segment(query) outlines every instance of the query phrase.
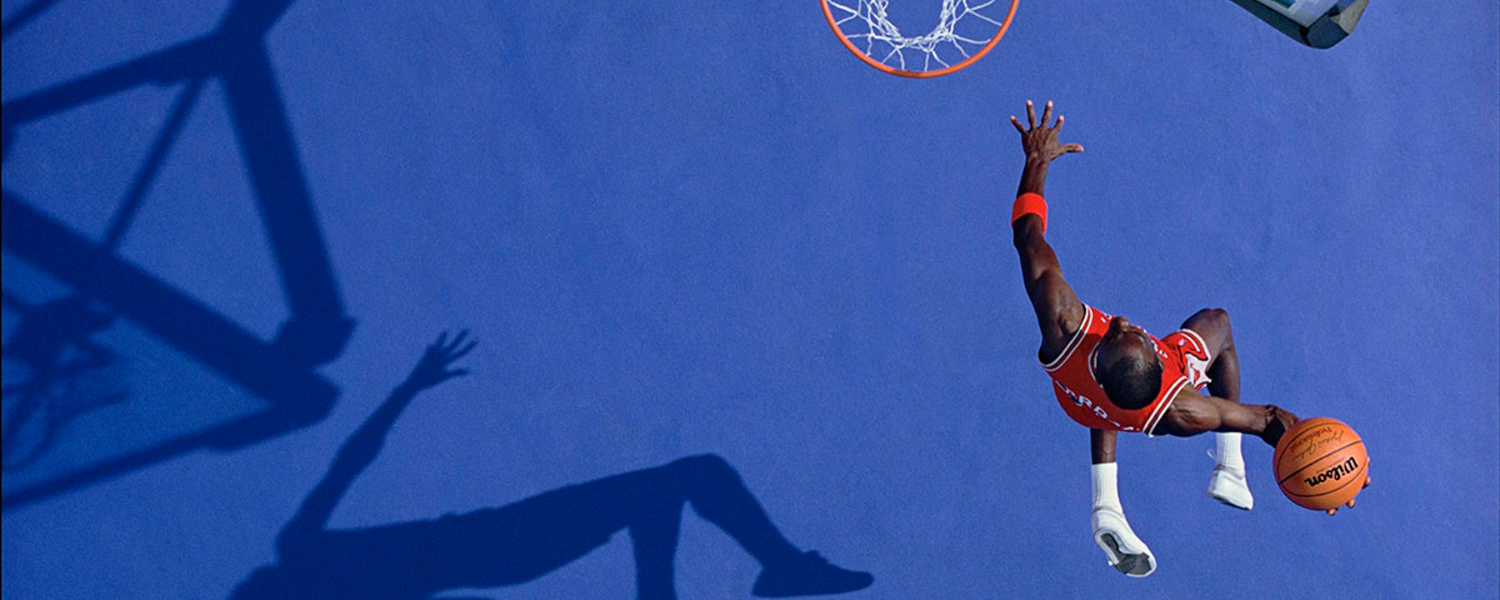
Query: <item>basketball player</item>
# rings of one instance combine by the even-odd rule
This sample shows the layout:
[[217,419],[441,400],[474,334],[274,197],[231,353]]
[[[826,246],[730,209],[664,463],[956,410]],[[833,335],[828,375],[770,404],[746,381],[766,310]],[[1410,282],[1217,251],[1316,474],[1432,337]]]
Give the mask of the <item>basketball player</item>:
[[[1011,121],[1020,133],[1026,158],[1012,217],[1013,233],[1026,289],[1043,335],[1038,357],[1053,382],[1054,394],[1070,418],[1090,429],[1092,461],[1092,524],[1095,541],[1105,552],[1110,563],[1124,574],[1141,578],[1153,572],[1157,562],[1147,546],[1134,534],[1123,514],[1117,491],[1115,453],[1118,431],[1187,437],[1210,431],[1217,432],[1217,464],[1211,474],[1207,495],[1225,504],[1248,511],[1253,507],[1240,446],[1242,432],[1257,436],[1274,448],[1282,435],[1300,419],[1277,405],[1241,405],[1239,367],[1228,314],[1222,309],[1204,309],[1189,317],[1179,329],[1159,339],[1127,320],[1081,302],[1063,277],[1056,256],[1045,238],[1047,208],[1042,196],[1049,163],[1063,154],[1082,152],[1082,146],[1057,141],[1063,118],[1049,127],[1053,103],[1047,102],[1039,127],[1031,101],[1027,102],[1028,127],[1012,116]],[[1210,395],[1198,393],[1205,386]]]

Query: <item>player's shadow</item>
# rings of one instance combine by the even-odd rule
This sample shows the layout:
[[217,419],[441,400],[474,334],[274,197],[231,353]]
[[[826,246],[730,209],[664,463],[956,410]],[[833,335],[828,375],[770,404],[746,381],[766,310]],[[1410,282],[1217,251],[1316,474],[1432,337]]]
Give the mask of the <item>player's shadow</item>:
[[[180,85],[178,95],[126,190],[99,190],[100,198],[82,198],[64,206],[118,202],[105,233],[97,238],[77,233],[6,185],[3,196],[4,293],[7,329],[4,430],[5,466],[5,511],[199,448],[243,446],[319,421],[331,408],[338,390],[313,370],[341,356],[354,324],[344,309],[264,41],[268,31],[292,4],[292,0],[235,0],[216,29],[201,37],[6,101],[3,106],[3,161],[12,161],[31,124],[146,85]],[[272,340],[264,340],[190,294],[123,259],[119,252],[155,179],[209,81],[221,83],[234,134],[290,314]],[[106,435],[68,436],[69,426],[87,416],[105,420],[111,407],[147,399],[132,391],[132,369],[154,361],[138,356],[147,346],[167,348],[259,401],[258,409],[216,407],[220,397],[192,397],[185,391],[170,421],[196,424],[152,433],[122,432],[120,441]],[[54,5],[56,0],[37,0],[3,24],[6,39]],[[146,340],[137,346],[119,341],[128,336]]]
[[802,552],[783,536],[730,464],[716,455],[691,456],[657,467],[620,474],[554,490],[497,508],[361,529],[327,530],[327,519],[356,476],[373,462],[397,416],[420,391],[458,373],[447,366],[468,351],[460,338],[432,345],[412,374],[341,447],[330,468],[277,538],[277,563],[256,570],[232,592],[233,600],[358,598],[376,600],[423,599],[446,590],[507,586],[530,581],[566,565],[603,545],[621,530],[629,533],[635,560],[639,599],[674,599],[673,566],[684,505],[690,505],[699,516],[722,529],[763,565],[752,592],[770,597],[848,592],[866,587],[874,581],[869,574],[835,567],[815,552]]

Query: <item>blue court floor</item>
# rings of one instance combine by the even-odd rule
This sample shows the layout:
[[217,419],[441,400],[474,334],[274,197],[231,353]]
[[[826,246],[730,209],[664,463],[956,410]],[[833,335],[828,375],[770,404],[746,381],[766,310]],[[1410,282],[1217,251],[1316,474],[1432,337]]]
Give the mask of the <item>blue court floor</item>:
[[[1353,36],[1328,51],[1301,47],[1226,0],[1189,3],[1022,2],[1010,32],[989,56],[959,74],[919,82],[870,70],[838,45],[815,3],[185,1],[148,3],[6,0],[3,6],[5,382],[3,594],[7,600],[225,598],[278,558],[277,538],[307,502],[336,531],[439,522],[444,515],[508,507],[547,491],[709,453],[722,459],[791,544],[875,577],[872,587],[839,598],[1468,598],[1500,598],[1500,11],[1494,1],[1421,3],[1374,0]],[[1110,568],[1091,538],[1088,435],[1059,409],[1035,357],[1039,339],[1007,223],[1023,156],[1008,118],[1028,99],[1056,101],[1064,140],[1087,148],[1052,164],[1048,237],[1080,298],[1164,335],[1200,307],[1224,307],[1232,316],[1246,401],[1349,422],[1367,442],[1374,485],[1335,518],[1295,507],[1277,492],[1267,445],[1244,441],[1255,510],[1240,513],[1206,498],[1213,440],[1121,436],[1119,485],[1127,517],[1161,563],[1152,577],[1130,580]],[[645,486],[589,508],[510,521],[532,546],[498,545],[491,531],[460,527],[464,545],[391,535],[392,546],[326,547],[306,573],[331,581],[424,581],[455,565],[493,564],[517,583],[444,592],[444,598],[634,598],[633,538],[623,531],[545,575],[522,572],[572,539],[541,525],[580,528],[644,506],[663,486]],[[748,598],[762,565],[730,533],[686,509],[674,555],[679,598]],[[471,372],[422,392],[364,448],[369,464],[329,466],[442,332],[467,329],[480,345],[454,364]]]

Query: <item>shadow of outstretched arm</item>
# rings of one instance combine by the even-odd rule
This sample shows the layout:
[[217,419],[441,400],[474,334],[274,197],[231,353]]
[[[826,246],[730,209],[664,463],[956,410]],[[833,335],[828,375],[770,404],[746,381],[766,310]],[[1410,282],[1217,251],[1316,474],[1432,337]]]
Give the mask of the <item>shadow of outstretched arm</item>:
[[342,446],[327,473],[304,500],[296,515],[283,529],[278,538],[278,549],[298,545],[297,541],[323,531],[333,511],[353,482],[377,457],[394,422],[420,392],[453,378],[469,374],[468,369],[451,369],[451,364],[466,355],[477,345],[477,341],[466,341],[468,334],[466,329],[448,342],[446,331],[428,347],[412,372]]

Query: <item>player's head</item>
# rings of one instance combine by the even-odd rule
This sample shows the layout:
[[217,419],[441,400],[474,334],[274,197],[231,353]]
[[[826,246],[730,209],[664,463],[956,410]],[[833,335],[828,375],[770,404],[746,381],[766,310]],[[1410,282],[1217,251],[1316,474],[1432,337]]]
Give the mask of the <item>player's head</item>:
[[1145,330],[1129,323],[1124,317],[1116,317],[1110,323],[1109,328],[1102,337],[1097,347],[1094,369],[1095,377],[1111,402],[1123,409],[1132,410],[1141,408],[1150,404],[1160,391],[1163,366],[1155,351],[1155,344]]

